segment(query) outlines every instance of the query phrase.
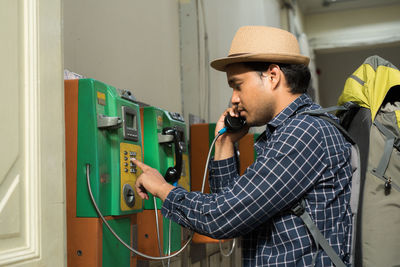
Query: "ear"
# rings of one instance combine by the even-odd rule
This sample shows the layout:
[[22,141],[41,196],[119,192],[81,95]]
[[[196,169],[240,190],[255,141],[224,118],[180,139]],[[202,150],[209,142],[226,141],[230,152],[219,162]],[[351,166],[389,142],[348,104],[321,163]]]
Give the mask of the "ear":
[[281,81],[282,81],[283,75],[283,74],[280,68],[277,64],[270,64],[267,73],[270,84],[271,82],[272,88],[273,89],[274,89],[278,88]]

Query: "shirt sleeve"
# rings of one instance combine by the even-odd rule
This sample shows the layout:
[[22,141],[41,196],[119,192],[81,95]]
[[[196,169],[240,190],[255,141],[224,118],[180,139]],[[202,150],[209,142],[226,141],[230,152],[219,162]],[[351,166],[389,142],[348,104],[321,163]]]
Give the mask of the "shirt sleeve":
[[209,182],[210,188],[210,192],[219,193],[233,185],[234,180],[238,178],[238,174],[236,162],[234,157],[232,157],[227,159],[215,161],[216,160],[210,160]]
[[[285,132],[267,143],[264,154],[260,155],[255,162],[246,171],[243,175],[235,179],[233,172],[229,167],[225,176],[222,172],[215,172],[211,187],[215,187],[216,192],[211,194],[203,194],[199,192],[188,192],[181,188],[174,188],[169,194],[163,205],[162,210],[163,215],[194,231],[216,238],[232,238],[243,235],[255,229],[278,213],[286,210],[303,196],[317,181],[327,167],[324,156],[320,134],[316,128],[303,130],[295,126],[292,130]],[[225,166],[229,166],[228,162],[217,162]]]

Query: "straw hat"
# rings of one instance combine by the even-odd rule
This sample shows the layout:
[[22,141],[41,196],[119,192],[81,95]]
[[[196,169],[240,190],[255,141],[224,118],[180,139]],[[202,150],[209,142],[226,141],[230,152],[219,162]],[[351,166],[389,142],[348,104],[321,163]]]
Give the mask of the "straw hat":
[[238,29],[232,41],[228,57],[217,59],[211,62],[211,66],[215,69],[221,71],[225,71],[225,67],[229,64],[243,62],[267,62],[276,63],[299,64],[309,65],[309,58],[300,54],[299,45],[295,36],[289,32],[278,28],[263,26],[245,26]]

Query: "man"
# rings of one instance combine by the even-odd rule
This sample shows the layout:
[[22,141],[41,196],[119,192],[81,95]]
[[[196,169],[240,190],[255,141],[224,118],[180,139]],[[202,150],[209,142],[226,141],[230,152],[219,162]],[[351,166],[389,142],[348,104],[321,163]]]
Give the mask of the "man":
[[[349,263],[352,223],[349,203],[351,182],[350,145],[333,125],[323,119],[300,113],[306,110],[320,109],[305,93],[310,82],[310,74],[307,66],[309,59],[300,55],[297,40],[292,34],[276,28],[257,26],[248,26],[240,28],[233,39],[229,56],[212,62],[211,67],[226,72],[229,84],[233,91],[231,101],[233,106],[223,113],[216,125],[216,133],[224,127],[224,117],[228,112],[233,116],[242,116],[247,120],[247,126],[238,133],[226,133],[217,140],[215,147],[215,155],[210,165],[210,185],[212,194],[204,194],[197,192],[187,192],[183,189],[166,183],[161,175],[155,170],[137,161],[133,161],[144,171],[137,181],[136,188],[141,197],[147,198],[147,191],[157,196],[164,201],[162,212],[165,217],[197,232],[216,238],[227,238],[242,237],[243,266],[334,266],[324,250],[317,246],[312,236],[301,219],[291,212],[291,208],[303,200],[305,204],[305,209],[326,239],[345,264]],[[266,125],[266,130],[255,144],[258,156],[256,160],[242,176],[238,176],[233,153],[233,144],[246,134],[250,126]]]

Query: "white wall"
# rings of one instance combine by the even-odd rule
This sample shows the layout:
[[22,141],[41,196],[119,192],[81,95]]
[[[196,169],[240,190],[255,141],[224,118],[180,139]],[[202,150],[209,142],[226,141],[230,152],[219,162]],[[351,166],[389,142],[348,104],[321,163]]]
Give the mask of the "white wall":
[[0,207],[0,266],[27,266],[31,267],[46,266],[65,266],[66,259],[65,224],[65,201],[64,190],[65,178],[63,100],[61,4],[61,0],[38,0],[22,1],[6,0],[0,2],[0,53],[1,63],[0,72],[1,86],[0,114],[2,121],[0,132]]
[[[83,75],[103,81],[111,85],[132,90],[137,100],[172,111],[180,112],[185,111],[185,119],[190,113],[210,121],[216,121],[220,114],[228,105],[231,92],[227,85],[225,74],[210,69],[208,61],[227,55],[235,31],[242,25],[264,25],[280,27],[280,8],[278,0],[218,0],[204,0],[204,18],[199,1],[156,0],[138,1],[121,0],[116,2],[87,0],[88,1],[70,0],[64,2],[64,42],[65,68]],[[200,32],[199,42],[180,44],[179,19],[190,14],[179,14],[179,5],[191,4],[194,9],[193,15],[198,16],[190,26],[184,25],[186,32]],[[185,67],[188,71],[183,74],[196,75],[191,83],[181,76],[180,45],[191,45],[193,53],[198,54],[197,59],[188,58]],[[206,52],[204,36],[204,21],[206,26],[208,37],[208,48]],[[186,87],[181,89],[181,77],[183,82]],[[210,81],[206,76],[210,74]],[[183,65],[186,59],[182,58]]]
[[379,43],[389,43],[400,40],[400,4],[387,6],[370,8],[354,9],[349,10],[315,14],[306,16],[305,21],[305,29],[309,38],[310,44],[314,49],[324,49],[342,47],[372,45]]
[[114,86],[131,90],[137,99],[143,102],[175,112],[181,112],[180,66],[179,29],[179,12],[177,0],[153,0],[139,1],[121,0],[117,1],[97,0],[70,0],[64,1],[64,48],[65,68],[91,78],[97,79]]

